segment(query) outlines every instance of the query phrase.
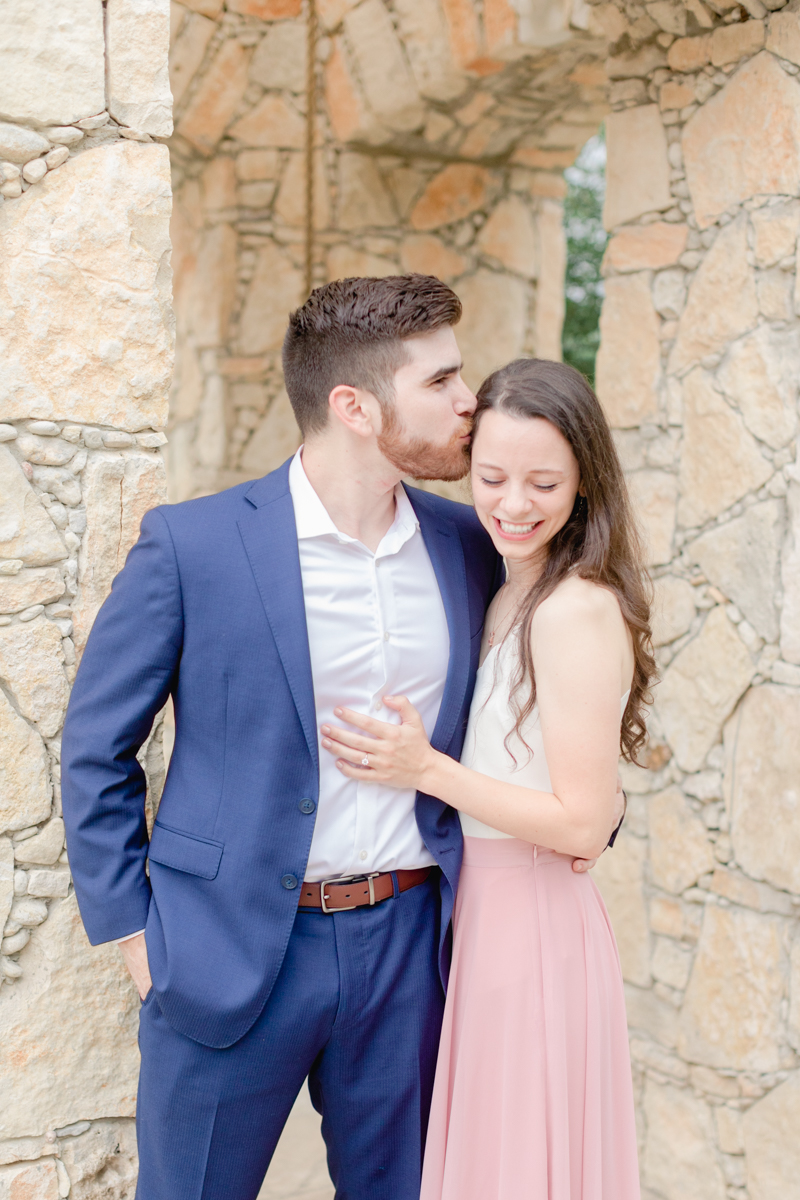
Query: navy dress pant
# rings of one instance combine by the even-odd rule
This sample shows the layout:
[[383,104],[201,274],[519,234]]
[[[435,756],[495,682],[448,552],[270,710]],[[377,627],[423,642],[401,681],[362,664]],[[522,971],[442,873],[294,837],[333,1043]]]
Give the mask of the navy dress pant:
[[136,1200],[252,1200],[256,1198],[288,1114],[307,1077],[314,1106],[319,1110],[337,1200],[418,1200],[422,1160],[444,1002],[437,964],[440,907],[438,871],[433,871],[428,881],[400,895],[375,905],[327,916],[318,910],[299,910],[277,982],[259,1019],[239,1042],[226,1049],[210,1049],[176,1032],[164,1018],[151,991],[141,1008],[139,1037],[142,1056],[137,1112],[140,1170]]

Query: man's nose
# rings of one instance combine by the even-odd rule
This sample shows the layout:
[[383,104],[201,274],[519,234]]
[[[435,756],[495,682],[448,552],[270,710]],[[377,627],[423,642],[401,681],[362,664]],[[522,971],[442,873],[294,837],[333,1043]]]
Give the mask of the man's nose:
[[459,375],[458,382],[458,392],[454,407],[455,412],[459,415],[470,415],[475,412],[477,404],[477,398]]

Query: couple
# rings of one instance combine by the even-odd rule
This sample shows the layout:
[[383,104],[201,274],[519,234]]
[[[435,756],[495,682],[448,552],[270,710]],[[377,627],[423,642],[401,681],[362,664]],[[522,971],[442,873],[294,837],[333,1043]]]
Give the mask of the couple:
[[[71,868],[91,943],[118,941],[140,993],[139,1200],[254,1200],[291,1107],[306,1078],[321,1120],[337,1199],[496,1200],[632,1200],[640,1195],[622,982],[613,934],[585,862],[602,852],[618,816],[617,759],[641,744],[643,703],[652,671],[645,586],[620,467],[599,404],[580,374],[561,364],[522,359],[490,376],[476,399],[464,383],[454,329],[462,311],[455,293],[435,278],[407,276],[337,281],[318,289],[292,317],[284,344],[285,384],[306,444],[291,461],[266,477],[214,496],[153,510],[98,616],[75,684],[62,744],[63,795]],[[173,695],[177,737],[158,817],[148,841],[144,778],[137,754],[168,697]],[[459,479],[471,459],[475,510],[402,485],[400,478]]]

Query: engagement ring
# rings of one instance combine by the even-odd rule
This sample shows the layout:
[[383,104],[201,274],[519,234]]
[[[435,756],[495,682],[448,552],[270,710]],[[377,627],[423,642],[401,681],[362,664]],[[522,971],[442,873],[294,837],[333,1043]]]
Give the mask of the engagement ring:
[[369,761],[369,757],[365,755],[361,762],[361,766],[368,768],[370,764]]

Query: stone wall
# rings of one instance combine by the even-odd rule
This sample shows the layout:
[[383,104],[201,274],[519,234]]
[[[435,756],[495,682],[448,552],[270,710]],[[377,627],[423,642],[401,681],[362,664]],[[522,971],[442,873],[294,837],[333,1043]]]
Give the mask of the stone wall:
[[608,60],[609,96],[606,288],[597,379],[647,532],[657,600],[656,639],[662,676],[650,729],[649,771],[625,770],[632,805],[625,834],[595,870],[614,919],[624,969],[640,1115],[644,1195],[653,1200],[765,1200],[798,1195],[800,1095],[800,869],[798,865],[800,759],[800,485],[796,446],[800,337],[797,247],[800,209],[800,16],[794,8],[768,13],[757,0],[743,9],[723,3],[656,3],[641,9],[603,4],[593,10],[615,41]]
[[[173,344],[168,230],[171,202],[168,150],[157,141],[172,132],[167,72],[168,8],[157,0],[71,0],[5,0],[0,30],[0,568],[0,1196],[23,1200],[132,1198],[135,1187],[134,1116],[138,1001],[114,946],[91,950],[81,927],[66,858],[59,788],[60,732],[71,681],[92,620],[136,535],[142,514],[166,496],[162,458]],[[163,771],[158,728],[144,754],[154,793]]]

